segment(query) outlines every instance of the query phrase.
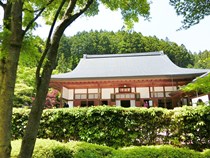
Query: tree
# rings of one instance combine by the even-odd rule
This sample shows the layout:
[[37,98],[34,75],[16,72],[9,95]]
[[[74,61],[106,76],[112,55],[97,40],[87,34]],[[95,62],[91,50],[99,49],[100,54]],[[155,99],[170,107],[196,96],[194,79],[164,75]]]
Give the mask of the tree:
[[210,51],[204,50],[206,51],[200,52],[199,53],[194,55],[195,57],[195,68],[197,68],[210,69]]
[[[112,54],[133,53],[141,52],[162,51],[168,55],[171,60],[177,65],[181,67],[186,67],[189,65],[193,65],[194,59],[192,54],[186,49],[184,45],[179,45],[173,42],[158,39],[157,37],[151,37],[143,36],[141,33],[124,31],[113,32],[101,31],[92,31],[88,32],[80,32],[75,35],[70,37],[66,37],[62,38],[61,43],[59,47],[58,66],[59,67],[55,68],[61,72],[61,68],[66,71],[64,66],[67,60],[70,69],[72,70],[76,67],[78,63],[80,58],[82,58],[83,54]],[[62,56],[64,53],[65,59]]]
[[10,141],[10,135],[12,110],[12,106],[16,76],[17,67],[22,43],[24,35],[27,30],[23,31],[22,28],[22,15],[23,5],[21,1],[15,1],[4,4],[5,1],[0,1],[0,5],[2,6],[4,10],[3,27],[0,33],[0,75],[0,114],[1,118],[0,123],[0,157],[5,158],[10,157],[10,152],[11,148]]
[[72,65],[71,64],[71,59],[70,61],[68,57],[66,58],[65,59],[64,54],[63,52],[58,60],[56,69],[58,73],[64,73],[72,71],[71,70]]
[[183,29],[187,29],[194,25],[199,23],[200,21],[201,20],[205,18],[206,16],[210,15],[210,1],[208,0],[170,0],[170,4],[175,8],[177,15],[182,15],[184,19],[183,18],[183,22],[182,20],[183,26],[179,29],[185,28]]
[[13,106],[16,107],[23,107],[21,106],[25,105],[27,106],[32,105],[32,97],[34,97],[35,83],[35,72],[36,70],[34,66],[34,68],[22,66],[19,65],[17,73],[17,77],[15,87],[15,94],[13,102]]
[[[99,10],[98,9],[99,3],[103,4],[112,10],[120,9],[125,23],[128,27],[132,27],[133,23],[138,21],[138,15],[148,18],[149,14],[149,3],[145,0],[116,0],[112,1],[102,0],[60,0],[47,0],[49,1],[33,0],[28,1],[20,0],[0,0],[0,5],[3,9],[4,13],[3,18],[3,25],[0,36],[1,37],[0,50],[0,113],[1,117],[0,124],[0,157],[5,158],[10,157],[11,146],[10,143],[10,136],[12,108],[12,100],[14,95],[14,91],[17,69],[20,53],[24,38],[27,32],[36,25],[35,20],[42,15],[45,19],[47,23],[51,25],[48,37],[45,45],[45,49],[39,61],[36,72],[36,97],[29,116],[29,119],[23,139],[20,152],[19,157],[23,158],[32,156],[42,112],[44,107],[45,100],[52,71],[55,67],[57,52],[60,40],[66,28],[79,17],[84,14],[88,16],[92,16],[97,14]],[[57,21],[59,24],[55,25]]]
[[209,93],[210,91],[210,73],[206,74],[205,76],[199,77],[195,80],[195,82],[190,83],[186,86],[185,86],[181,89],[186,92],[191,92],[193,91],[199,93],[197,92],[204,93]]

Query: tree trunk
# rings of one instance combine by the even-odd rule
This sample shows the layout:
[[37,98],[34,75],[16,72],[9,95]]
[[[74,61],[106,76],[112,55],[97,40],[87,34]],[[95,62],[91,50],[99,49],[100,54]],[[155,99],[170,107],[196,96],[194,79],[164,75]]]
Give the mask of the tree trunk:
[[50,71],[47,76],[48,76],[47,78],[43,78],[39,87],[36,92],[36,98],[31,110],[29,117],[29,118],[25,133],[23,138],[20,152],[19,157],[24,158],[28,158],[32,157],[32,155],[34,148],[38,131],[39,126],[41,117],[43,110],[46,97],[48,90],[49,80],[51,75]]
[[[88,9],[93,2],[93,0],[88,0],[86,6],[77,13],[74,15],[72,15],[73,10],[76,4],[76,1],[70,1],[65,14],[61,23],[56,28],[52,38],[50,44],[46,46],[47,52],[47,59],[45,64],[43,68],[43,71],[41,76],[37,81],[37,87],[36,94],[35,103],[32,107],[29,117],[29,119],[24,136],[22,142],[19,158],[31,158],[32,156],[35,144],[39,126],[41,117],[43,110],[45,102],[52,71],[54,68],[56,60],[58,47],[59,47],[59,43],[65,29],[76,19]],[[65,0],[63,0],[61,3],[54,20],[56,21],[56,16],[57,18],[62,8],[65,3]],[[50,41],[50,36],[49,36],[47,41]]]
[[0,51],[0,117],[1,115],[0,122],[0,157],[3,158],[8,158],[10,157],[11,149],[11,128],[12,112],[13,102],[14,90],[16,78],[17,67],[20,53],[21,46],[23,38],[22,37],[22,1],[17,1],[19,2],[15,2],[11,5],[10,3],[8,6],[5,10],[5,13],[4,18],[5,22],[4,27],[11,33],[9,33],[7,38],[5,38],[2,42],[2,48]]
[[[1,82],[0,95],[0,117],[1,115],[0,124],[0,157],[3,158],[10,157],[10,153],[11,149],[10,143],[11,133],[10,134],[11,128],[12,109],[13,103],[13,98],[14,92],[15,82],[17,67],[18,53],[19,55],[20,49],[18,48],[13,48],[15,49],[11,51],[14,52],[11,54],[13,59],[8,59],[5,64],[4,63],[1,67],[0,78]],[[15,61],[13,60],[14,58],[15,60]],[[1,63],[2,65],[2,60]]]
[[47,62],[43,70],[42,76],[41,76],[39,85],[37,88],[36,92],[36,96],[35,101],[33,105],[29,116],[29,120],[24,135],[22,142],[21,148],[19,156],[21,158],[31,158],[32,156],[36,140],[37,135],[42,113],[43,111],[46,98],[47,94],[52,71],[53,70],[56,59],[58,46],[56,43],[56,48],[51,46],[50,51],[49,49],[50,54],[53,54],[53,56],[49,57]]

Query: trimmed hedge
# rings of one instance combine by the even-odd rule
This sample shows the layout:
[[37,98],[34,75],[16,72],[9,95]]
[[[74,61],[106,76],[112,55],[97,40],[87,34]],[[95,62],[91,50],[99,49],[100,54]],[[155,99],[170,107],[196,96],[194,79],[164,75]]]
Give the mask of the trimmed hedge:
[[[84,142],[70,141],[72,142],[66,143],[62,143],[54,140],[44,139],[37,139],[32,157],[35,158],[112,158],[114,153],[114,149],[110,147],[97,145]],[[12,141],[12,148],[11,157],[18,157],[19,152],[21,143],[21,140],[14,140],[16,141]]]
[[[133,147],[121,148],[116,150],[116,149],[110,147],[99,145],[84,142],[80,142],[72,141],[68,143],[63,143],[52,140],[47,139],[45,140],[41,139],[37,139],[33,155],[33,158],[208,158],[210,153],[209,150],[207,150],[203,152],[198,152],[185,148],[179,148],[171,146],[151,146]],[[18,156],[18,152],[20,148],[21,143],[20,139],[12,142],[12,150],[11,157],[15,158],[16,157]]]
[[210,147],[210,107],[208,106],[204,106],[192,107],[186,106],[184,107],[175,109],[173,112],[174,113],[171,118],[171,123],[175,126],[173,126],[171,134],[173,138],[173,140],[178,140],[178,142],[181,142],[190,147],[197,150],[201,150]]
[[[210,106],[188,107],[184,107],[173,110],[169,110],[161,108],[133,108],[105,107],[99,106],[97,107],[82,108],[56,109],[44,110],[38,135],[39,138],[47,138],[65,142],[68,142],[72,140],[82,141],[115,147],[115,148],[134,145],[146,145],[169,144],[177,146],[189,146],[194,149],[201,150],[209,147],[210,143],[209,139],[210,137]],[[13,113],[12,135],[13,139],[20,139],[23,135],[24,130],[28,119],[29,110],[19,109],[15,109]]]
[[179,148],[167,145],[165,146],[143,146],[139,147],[133,146],[135,147],[130,147],[119,149],[117,150],[117,154],[114,156],[117,158],[203,158],[205,157],[204,154],[185,148]]
[[[165,132],[166,126],[168,128],[170,121],[167,109],[156,108],[152,108],[148,109],[144,108],[131,108],[101,107],[92,107],[90,108],[83,108],[61,109],[46,110],[43,112],[42,119],[40,125],[40,129],[38,135],[39,138],[47,138],[67,142],[70,140],[74,140],[83,141],[105,145],[109,146],[118,147],[134,145],[151,145],[155,144],[159,141],[163,142],[166,139],[159,133]],[[27,116],[29,111],[15,110],[13,114],[13,131],[12,135],[14,139],[21,138],[27,121]]]

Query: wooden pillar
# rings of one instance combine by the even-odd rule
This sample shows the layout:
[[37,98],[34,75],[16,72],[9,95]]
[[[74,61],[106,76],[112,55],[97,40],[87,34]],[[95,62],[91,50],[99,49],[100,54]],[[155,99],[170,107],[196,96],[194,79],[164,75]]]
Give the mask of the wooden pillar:
[[73,107],[77,106],[75,104],[75,87],[73,90],[73,98],[72,96],[73,100]]
[[97,89],[98,87],[98,105],[101,105],[101,93],[100,88],[98,83]]
[[64,107],[63,106],[63,87],[62,85],[61,91],[60,104],[60,108]]
[[88,87],[86,90],[87,97],[86,98],[86,104],[88,107],[88,101],[89,97],[88,96],[89,92],[88,91]]

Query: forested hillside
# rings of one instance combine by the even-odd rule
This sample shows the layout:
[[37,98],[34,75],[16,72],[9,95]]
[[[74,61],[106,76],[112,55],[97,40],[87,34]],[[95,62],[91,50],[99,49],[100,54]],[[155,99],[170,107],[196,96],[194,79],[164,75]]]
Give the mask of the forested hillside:
[[71,37],[63,36],[59,50],[59,55],[57,71],[61,72],[65,72],[74,69],[78,63],[80,58],[85,54],[111,54],[134,53],[145,52],[158,51],[162,51],[169,56],[170,59],[177,65],[181,67],[194,67],[194,55],[186,49],[184,45],[179,46],[174,42],[169,41],[168,39],[164,40],[158,38],[154,36],[153,37],[149,36],[149,37],[144,36],[140,33],[134,32],[119,31],[115,33],[114,32],[100,31],[92,31],[88,32],[81,32]]

